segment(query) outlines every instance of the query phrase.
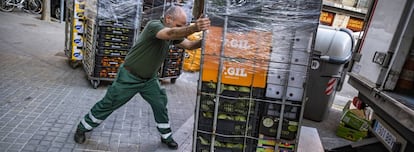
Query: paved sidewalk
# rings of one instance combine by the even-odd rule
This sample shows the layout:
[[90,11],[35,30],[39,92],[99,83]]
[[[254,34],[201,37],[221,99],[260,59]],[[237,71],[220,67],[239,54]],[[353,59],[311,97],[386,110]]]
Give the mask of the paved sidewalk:
[[[150,152],[166,146],[161,144],[150,107],[140,96],[136,96],[128,103],[116,111],[96,129],[92,132],[87,134],[87,141],[84,145],[76,144],[73,140],[73,136],[77,123],[96,101],[104,96],[107,86],[102,83],[98,89],[92,88],[82,68],[72,69],[67,63],[67,59],[64,55],[64,24],[53,22],[49,23],[39,20],[37,16],[21,12],[14,12],[10,13],[0,12],[0,121],[0,151],[12,152],[17,151],[115,151],[129,151]],[[167,81],[162,84],[166,88],[169,99],[168,105],[173,132],[175,132],[193,115],[195,102],[197,73],[183,73],[174,85]]]

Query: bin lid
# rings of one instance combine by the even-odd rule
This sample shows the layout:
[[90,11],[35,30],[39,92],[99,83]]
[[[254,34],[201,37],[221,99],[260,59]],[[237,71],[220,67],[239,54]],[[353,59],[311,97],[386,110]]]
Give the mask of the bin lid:
[[318,29],[315,42],[314,51],[318,51],[319,52],[321,56],[326,56],[330,58],[332,61],[332,59],[337,61],[335,62],[346,62],[350,60],[354,43],[354,41],[351,33],[345,29],[334,28],[329,26],[321,25],[318,28]]

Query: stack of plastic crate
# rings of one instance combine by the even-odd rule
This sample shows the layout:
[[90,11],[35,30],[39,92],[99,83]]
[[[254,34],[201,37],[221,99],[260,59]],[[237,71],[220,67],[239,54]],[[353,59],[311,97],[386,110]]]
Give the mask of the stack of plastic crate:
[[87,54],[84,62],[85,68],[92,83],[95,88],[99,85],[100,80],[111,81],[115,78],[119,67],[124,61],[124,59],[131,47],[133,46],[135,38],[138,33],[139,29],[138,27],[140,11],[140,5],[139,0],[120,0],[116,1],[112,0],[100,0],[95,3],[88,2],[92,5],[96,5],[96,9],[92,9],[90,15],[87,14],[87,43],[85,49]]
[[207,33],[203,50],[199,86],[200,92],[197,99],[196,110],[196,127],[194,133],[193,148],[197,151],[296,151],[306,93],[305,89],[313,42],[318,24],[322,0],[281,0],[277,1],[265,0],[227,0],[225,1],[206,1],[207,13],[212,22],[212,26]]
[[173,46],[171,46],[169,51],[159,71],[159,78],[164,79],[170,78],[171,83],[175,83],[176,79],[181,75],[182,71],[184,54],[184,49]]

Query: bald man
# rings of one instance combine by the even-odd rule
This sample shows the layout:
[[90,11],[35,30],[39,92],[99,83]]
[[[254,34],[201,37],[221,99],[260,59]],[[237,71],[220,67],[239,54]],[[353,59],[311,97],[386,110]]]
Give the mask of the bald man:
[[77,143],[85,143],[85,133],[95,128],[100,124],[114,111],[126,103],[138,93],[150,104],[157,124],[157,128],[160,133],[162,143],[166,144],[170,149],[177,149],[178,145],[172,137],[172,133],[169,121],[167,106],[168,99],[165,90],[160,88],[157,72],[166,57],[170,45],[175,45],[182,48],[189,49],[195,49],[201,47],[201,41],[190,41],[184,38],[193,33],[209,29],[210,21],[208,18],[199,18],[195,23],[188,26],[186,21],[187,17],[183,9],[177,6],[172,6],[165,12],[165,16],[160,20],[155,20],[148,22],[146,26],[141,33],[135,45],[130,50],[125,59],[124,64],[120,66],[116,78],[112,84],[108,89],[104,98],[97,102],[79,123],[75,134],[74,139]]

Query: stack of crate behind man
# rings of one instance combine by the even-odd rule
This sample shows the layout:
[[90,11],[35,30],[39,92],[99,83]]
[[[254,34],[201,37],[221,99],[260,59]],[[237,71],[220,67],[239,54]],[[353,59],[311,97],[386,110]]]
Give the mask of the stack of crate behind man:
[[84,63],[84,67],[92,84],[96,87],[101,80],[108,81],[112,81],[116,76],[118,68],[124,61],[125,56],[127,55],[128,51],[132,46],[139,30],[139,19],[140,11],[139,6],[141,5],[138,0],[100,0],[96,1],[88,1],[87,4],[86,14],[87,18],[86,33],[85,56],[83,63]]
[[205,45],[203,49],[199,85],[200,92],[197,97],[196,117],[193,146],[196,151],[222,151],[229,152],[256,151],[260,152],[285,151],[296,151],[303,112],[303,108],[306,97],[306,82],[310,65],[311,52],[313,48],[313,41],[319,21],[322,0],[234,0],[217,1],[206,1],[206,11],[212,22],[212,26],[206,34]]
[[[180,48],[176,46],[172,45],[169,50],[167,56],[158,72],[158,75],[160,79],[170,79],[171,83],[175,83],[177,78],[181,75],[182,71],[184,56],[184,49]],[[147,23],[147,21],[160,19],[164,14],[167,9],[172,6],[175,5],[183,5],[182,7],[185,9],[189,8],[190,6],[184,3],[180,4],[180,0],[170,0],[166,1],[162,0],[144,0],[143,5],[143,12],[141,22],[141,28],[143,29]]]
[[184,55],[184,49],[174,46],[170,46],[170,50],[168,52],[167,56],[162,65],[159,71],[159,78],[164,79],[169,78],[171,82],[171,83],[175,83],[176,79],[181,75],[182,71]]

